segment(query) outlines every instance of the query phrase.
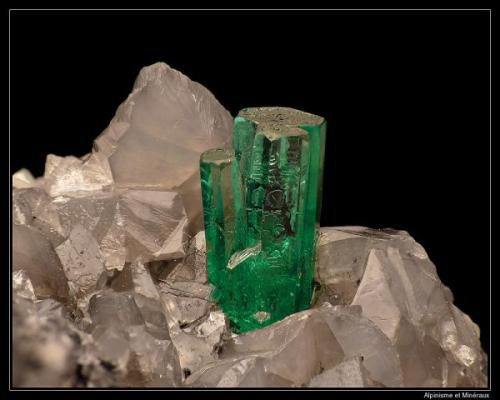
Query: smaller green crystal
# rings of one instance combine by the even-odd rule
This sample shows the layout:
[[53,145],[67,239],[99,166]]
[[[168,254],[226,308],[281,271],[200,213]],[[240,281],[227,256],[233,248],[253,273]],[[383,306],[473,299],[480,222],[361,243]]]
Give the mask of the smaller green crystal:
[[234,329],[242,332],[265,326],[281,319],[292,313],[309,308],[312,295],[315,243],[319,221],[326,124],[323,118],[288,108],[269,107],[244,109],[236,116],[233,134],[234,151],[227,149],[213,149],[202,154],[200,164],[207,249],[207,265],[209,281],[215,286],[213,296],[228,316]]
[[205,229],[205,235],[209,237],[207,241],[207,253],[208,277],[211,283],[217,286],[224,284],[224,278],[228,275],[227,270],[228,263],[233,254],[244,249],[246,241],[245,232],[246,226],[242,188],[239,167],[233,150],[225,149],[212,149],[202,154],[200,168],[203,197]]

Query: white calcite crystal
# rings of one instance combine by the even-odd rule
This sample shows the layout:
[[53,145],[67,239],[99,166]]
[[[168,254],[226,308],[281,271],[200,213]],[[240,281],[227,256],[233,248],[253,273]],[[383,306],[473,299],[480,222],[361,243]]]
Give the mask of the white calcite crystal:
[[324,371],[311,380],[308,386],[311,387],[322,387],[326,388],[331,387],[351,387],[355,388],[364,387],[370,387],[379,386],[369,378],[369,373],[363,365],[363,359],[358,356],[346,360],[332,368]]
[[32,188],[18,189],[14,190],[12,198],[13,214],[12,212],[14,225],[32,227],[46,237],[55,246],[59,245],[69,233],[67,228],[62,223],[62,214],[53,199],[41,188],[34,187]]
[[[126,262],[131,262],[140,257],[145,261],[178,259],[184,257],[188,238],[187,229],[188,221],[181,197],[178,193],[169,191],[135,190],[93,191],[82,197],[59,196],[52,198],[39,188],[15,190],[13,197],[13,210],[15,230],[20,232],[29,231],[32,235],[40,235],[53,246],[48,247],[48,251],[53,247],[57,252],[61,263],[68,273],[79,265],[84,269],[96,270],[97,258],[106,271],[122,270]],[[68,250],[71,245],[70,235],[76,236],[83,252],[81,257],[74,253],[70,258]],[[14,267],[22,261],[20,252],[15,251]],[[92,257],[87,257],[85,250],[87,246],[94,253]],[[80,257],[83,264],[71,262]],[[15,235],[15,240],[22,235]],[[85,266],[85,263],[94,264]],[[15,246],[16,250],[21,247]]]
[[159,283],[161,296],[166,312],[171,339],[178,352],[180,365],[184,379],[209,362],[216,360],[222,341],[222,337],[227,330],[227,322],[224,315],[221,311],[211,311],[216,307],[210,300],[211,286],[194,281],[178,280],[175,268],[165,281]]
[[12,290],[20,297],[34,301],[37,299],[34,289],[33,285],[26,271],[22,270],[18,270],[13,272],[12,277]]
[[36,181],[30,171],[24,168],[21,169],[12,175],[12,186],[17,189],[26,188],[32,187],[36,185]]
[[89,231],[77,224],[70,234],[67,240],[61,244],[55,249],[62,263],[64,272],[68,281],[72,294],[75,296],[86,293],[93,289],[104,272],[104,261],[101,256],[97,242]]
[[[113,374],[115,382],[122,386],[253,387],[486,387],[486,357],[480,345],[478,327],[452,303],[451,293],[440,281],[425,252],[405,231],[382,231],[356,227],[323,228],[318,249],[317,281],[321,285],[313,308],[290,316],[268,327],[241,335],[231,334],[224,315],[210,299],[211,287],[202,279],[198,279],[195,271],[204,268],[203,247],[194,236],[187,245],[187,253],[181,260],[126,263],[122,271],[116,271],[104,285],[95,287],[89,306],[90,324],[76,324],[90,335],[93,351],[93,366],[99,359]],[[25,270],[19,270],[14,277],[16,293],[26,299],[37,297]],[[339,252],[343,257],[331,257]]]
[[[452,387],[461,386],[482,387],[486,385],[486,370],[487,360],[479,342],[479,328],[470,318],[453,305],[453,297],[450,290],[440,281],[435,267],[422,247],[407,232],[390,230],[381,231],[360,227],[344,227],[340,228],[323,228],[318,250],[317,280],[321,282],[329,298],[340,304],[360,305],[364,316],[374,323],[390,342],[398,354],[403,386],[412,387]],[[320,295],[319,299],[326,299]]]
[[123,386],[177,386],[180,382],[181,375],[176,350],[168,336],[168,330],[166,326],[163,332],[156,335],[157,329],[150,329],[148,322],[151,323],[151,310],[144,311],[144,307],[140,307],[133,293],[127,292],[103,291],[90,299],[90,313],[92,320],[91,330],[98,357],[110,366],[117,374]]
[[107,128],[95,141],[97,152],[108,158],[115,183],[120,187],[149,188],[157,188],[180,191],[186,199],[185,204],[194,226],[201,227],[201,197],[199,183],[199,158],[201,153],[211,148],[224,146],[229,143],[233,120],[230,114],[205,87],[191,80],[180,72],[163,63],[156,63],[141,70],[131,93],[125,102],[120,105],[115,116]]
[[106,188],[113,184],[113,179],[107,158],[101,154],[94,152],[79,158],[73,156],[61,157],[54,155],[48,155],[46,162],[43,184],[46,190],[53,198],[62,195],[82,195],[81,192],[85,192],[99,190]]
[[43,234],[29,226],[19,225],[14,224],[12,242],[13,271],[22,270],[30,280],[34,289],[34,292],[38,299],[52,298],[60,300],[68,298],[68,282],[65,276],[62,265],[53,246],[50,242]]
[[188,222],[182,200],[178,193],[169,191],[133,190],[129,190],[122,195],[121,202],[126,234],[127,261],[132,261],[141,255],[145,261],[175,259],[183,257],[185,253],[184,247],[186,240],[186,234],[185,230]]
[[[323,370],[333,368],[347,358],[362,356],[364,366],[369,372],[371,377],[382,385],[390,387],[401,387],[402,382],[397,353],[388,340],[371,321],[363,317],[359,307],[335,307],[325,303],[322,307],[295,314],[266,328],[234,337],[223,346],[221,354],[222,361],[215,362],[191,377],[188,383],[193,386],[243,386],[253,382],[268,382],[268,386],[275,382],[280,382],[279,386],[305,386]],[[226,366],[232,370],[235,361],[247,360],[250,356],[259,360],[256,364],[247,364],[252,368],[245,369],[239,378],[226,381],[220,381],[222,376],[227,376],[227,372],[223,367],[222,371],[214,375],[214,370],[219,372],[221,363],[231,360]]]
[[263,329],[238,335],[231,332],[227,319],[211,297],[212,287],[207,281],[205,236],[201,226],[201,206],[198,164],[201,151],[228,144],[233,119],[208,90],[162,62],[142,69],[130,97],[120,106],[109,126],[95,141],[92,152],[80,158],[48,155],[44,177],[35,179],[26,169],[13,175],[12,212],[13,384],[19,387],[385,387],[485,387],[487,358],[479,342],[479,327],[453,304],[452,292],[442,284],[425,250],[404,231],[376,230],[360,227],[321,228],[316,265],[316,289],[311,309],[290,316]]

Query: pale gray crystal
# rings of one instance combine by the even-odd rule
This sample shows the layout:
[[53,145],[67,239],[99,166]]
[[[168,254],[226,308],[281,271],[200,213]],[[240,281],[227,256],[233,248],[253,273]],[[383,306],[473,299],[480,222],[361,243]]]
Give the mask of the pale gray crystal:
[[174,260],[163,265],[163,268],[155,268],[158,279],[163,282],[170,281],[168,282],[183,281],[193,281],[195,278],[195,273],[194,269],[186,260],[186,258]]
[[185,386],[196,387],[218,387],[222,388],[241,387],[290,387],[293,383],[265,370],[265,366],[266,358],[258,355],[243,355],[225,359],[209,364],[188,378],[185,382]]
[[130,355],[130,350],[128,344],[128,336],[125,330],[113,325],[95,327],[92,333],[96,346],[98,357],[113,368],[121,372],[121,375],[125,375],[129,361]]
[[104,291],[92,297],[89,309],[93,324],[93,331],[100,357],[115,366],[120,371],[121,381],[126,386],[168,386],[177,385],[180,381],[180,366],[176,350],[169,338],[169,330],[158,290],[154,283],[146,266],[139,259],[132,263],[127,265],[118,277],[121,282],[113,282],[114,290],[126,290],[118,293],[112,290]]
[[13,197],[13,208],[14,224],[32,227],[49,239],[54,246],[59,246],[76,226],[80,226],[92,234],[97,243],[106,270],[121,270],[127,260],[132,261],[140,255],[145,261],[177,258],[184,256],[187,239],[185,229],[187,221],[181,198],[174,192],[132,190],[108,192],[93,191],[82,197],[59,196],[53,199],[38,187],[29,189],[15,190]]
[[149,272],[140,260],[137,260],[130,265],[131,274],[133,286],[134,298],[136,304],[140,311],[147,329],[149,333],[159,339],[168,339],[169,337],[167,321],[165,315],[165,309],[158,290],[153,281]]
[[329,294],[320,300],[328,301],[332,304],[339,304],[346,305],[350,304],[357,290],[358,283],[363,276],[366,260],[371,247],[374,243],[374,239],[356,235],[340,228],[331,228],[321,228],[317,249],[316,276],[316,280],[322,284],[323,296]]
[[232,117],[207,89],[164,63],[157,63],[142,69],[136,81],[132,92],[125,102],[121,104],[109,126],[95,141],[95,147],[99,153],[109,158],[112,174],[116,184],[122,187],[176,189],[186,198],[185,202],[191,222],[200,225],[201,219],[201,201],[198,172],[199,156],[203,151],[229,143],[232,126]]
[[35,294],[37,298],[53,298],[62,300],[68,298],[68,289],[67,280],[63,268],[55,251],[49,240],[38,231],[30,226],[19,225],[13,224],[12,248],[13,256],[12,261],[13,271],[22,270],[26,272],[33,286]]
[[[277,377],[282,382],[288,382],[288,386],[301,386],[306,384],[323,369],[329,368],[340,362],[343,358],[344,353],[338,341],[326,322],[319,316],[319,312],[314,310],[295,314],[266,328],[237,336],[228,341],[221,352],[224,358],[233,358],[239,355],[255,355],[263,358],[261,362],[263,370],[267,374],[271,374],[273,378]],[[263,372],[253,368],[252,374]]]
[[179,355],[179,361],[183,372],[183,376],[187,377],[194,371],[196,371],[208,363],[218,359],[218,351],[222,341],[222,336],[226,329],[226,323],[220,325],[217,329],[206,335],[199,335],[188,333],[181,330],[171,329],[171,335],[172,341]]
[[383,334],[372,321],[362,315],[362,311],[360,307],[352,306],[347,307],[337,306],[335,308],[326,304],[322,309],[322,314],[326,323],[328,324],[342,348],[346,357],[362,356],[364,364],[372,379],[388,387],[400,387],[403,385],[401,368],[397,352],[392,346],[391,342]]
[[125,231],[123,225],[123,219],[119,211],[118,197],[108,193],[94,192],[85,197],[76,198],[64,196],[60,196],[54,199],[49,196],[40,188],[32,188],[28,189],[15,190],[13,194],[13,208],[14,224],[19,225],[25,225],[33,228],[47,238],[55,248],[65,241],[74,227],[78,225],[89,231],[98,242],[102,258],[107,269],[118,269],[123,268],[126,253],[125,242]]
[[63,225],[58,207],[50,196],[41,188],[33,187],[34,188],[14,189],[12,197],[12,205],[13,223],[17,225],[25,225],[33,228],[48,238],[51,243],[55,246],[59,245],[68,236],[69,230]]
[[[228,328],[224,314],[220,311],[212,311],[214,307],[210,300],[211,286],[204,284],[206,273],[200,272],[202,268],[199,257],[204,250],[199,234],[190,241],[188,253],[184,260],[174,267],[166,279],[159,282],[160,293],[166,312],[171,339],[177,351],[184,378],[195,372],[203,365],[218,358],[218,353],[224,335]],[[187,276],[193,280],[186,280]],[[198,281],[194,280],[198,277]]]
[[79,158],[73,156],[61,157],[51,154],[47,156],[43,183],[46,191],[50,196],[55,197],[63,195],[76,196],[85,196],[86,192],[100,190],[110,187],[113,183],[113,178],[107,158],[101,154],[94,152]]
[[210,309],[210,303],[206,300],[198,298],[178,296],[170,293],[163,293],[162,295],[163,301],[169,304],[169,314],[178,322],[179,326],[183,327],[201,319],[203,317],[207,315]]
[[135,294],[139,295],[144,298],[154,301],[160,302],[160,298],[158,290],[152,279],[150,274],[143,263],[140,258],[130,265],[131,275],[133,285]]
[[193,237],[189,241],[185,256],[167,263],[152,263],[150,264],[154,273],[158,280],[165,282],[171,282],[194,281],[203,284],[207,284],[206,259],[206,249],[204,231],[200,231]]
[[55,249],[63,266],[63,270],[67,278],[71,292],[75,296],[80,296],[94,290],[101,276],[105,273],[104,262],[97,243],[91,233],[80,225],[75,225],[66,241],[61,244]]
[[218,351],[227,328],[227,323],[222,312],[210,312],[209,295],[209,288],[205,289],[204,285],[187,282],[178,282],[171,286],[161,285],[161,296],[166,312],[170,336],[179,356],[179,361],[185,378],[207,363],[218,359]]
[[312,379],[308,386],[311,387],[323,387],[327,388],[338,387],[372,387],[377,385],[370,379],[368,371],[363,367],[362,357],[353,357],[342,362],[333,368],[324,371]]
[[24,188],[29,188],[35,186],[36,186],[36,180],[28,169],[22,168],[13,174],[12,179],[12,184],[13,188],[19,189]]
[[89,306],[89,310],[94,326],[115,326],[124,330],[133,325],[143,325],[144,321],[139,309],[137,306],[131,293],[124,292],[120,293],[109,291],[103,291],[95,295],[90,299]]
[[[187,219],[180,196],[175,192],[143,190],[115,190],[113,191],[97,191],[89,193],[84,197],[59,196],[50,203],[60,222],[60,231],[66,236],[76,225],[80,225],[90,232],[97,241],[106,270],[122,269],[126,261],[132,262],[140,256],[145,261],[174,259],[184,256],[187,238],[186,233]],[[56,227],[56,222],[53,218],[52,225]]]
[[122,209],[121,202],[116,202],[113,209],[104,214],[102,216],[93,233],[98,241],[101,254],[104,260],[104,265],[107,270],[111,270],[115,269],[119,271],[123,269],[127,258],[126,237],[125,225],[126,221],[121,209]]
[[[363,357],[370,379],[392,387],[401,385],[401,378],[397,353],[391,346],[389,341],[372,322],[361,316],[359,307],[334,307],[327,304],[321,308],[294,314],[268,327],[245,334],[235,336],[223,346],[220,360],[211,364],[205,369],[193,376],[187,383],[193,386],[221,386],[232,382],[237,386],[241,386],[243,382],[279,381],[283,386],[305,386],[323,370],[332,368],[341,363],[344,359],[359,356]],[[248,360],[243,363],[253,366],[237,379],[232,379],[221,382],[222,376],[233,376],[234,362],[242,362],[243,358]],[[259,362],[249,360],[250,356],[260,358]],[[214,374],[215,369],[220,372]],[[224,365],[228,368],[219,368]]]
[[144,261],[177,259],[185,255],[187,217],[183,205],[181,197],[175,192],[146,190],[131,190],[124,193],[121,200],[122,210],[125,220],[127,261],[133,261],[141,255]]
[[[359,227],[341,227],[337,228],[322,228],[320,243],[318,247],[318,263],[317,280],[337,297],[339,304],[361,305],[363,316],[374,322],[390,341],[396,350],[401,363],[401,372],[404,386],[415,387],[437,387],[470,386],[481,387],[486,385],[486,357],[479,342],[479,328],[464,314],[452,304],[453,298],[449,289],[440,282],[435,267],[422,247],[404,231],[386,230],[382,231]],[[319,296],[319,301],[324,301],[326,296]]]
[[81,197],[60,196],[52,200],[53,205],[56,209],[62,226],[67,233],[66,238],[76,225],[80,225],[88,231],[92,232],[98,242],[106,233],[107,229],[112,223],[119,197],[110,191],[95,191]]
[[202,283],[207,283],[206,256],[206,250],[205,233],[204,231],[200,231],[190,240],[187,254],[185,258],[185,264],[190,267],[194,275],[193,280]]
[[33,285],[26,271],[22,270],[15,270],[12,275],[12,288],[15,293],[19,296],[29,300],[35,301],[37,299],[35,293]]
[[126,257],[126,243],[125,220],[121,209],[120,198],[120,193],[108,191],[96,191],[87,194],[85,197],[76,197],[60,196],[52,202],[57,207],[57,211],[60,217],[61,223],[66,231],[70,232],[76,225],[80,225],[90,232],[97,241],[106,270],[122,269],[125,263]]
[[180,383],[180,368],[176,350],[168,338],[168,331],[160,338],[152,334],[147,321],[150,311],[146,311],[137,304],[135,294],[126,292],[117,293],[111,290],[107,290],[93,296],[90,302],[89,310],[92,320],[92,335],[96,343],[98,357],[113,366],[116,371],[123,386],[145,386],[154,385],[174,386]]
[[[207,285],[203,234],[198,234],[188,244],[189,234],[195,234],[201,226],[201,203],[198,172],[198,157],[205,149],[229,144],[232,122],[231,116],[206,89],[164,64],[158,63],[141,71],[133,92],[120,108],[110,125],[96,141],[94,151],[82,157],[48,155],[43,178],[34,179],[26,169],[13,175],[14,258],[14,292],[32,301],[49,297],[64,300],[72,313],[60,318],[75,318],[77,336],[85,343],[86,354],[77,351],[82,381],[75,385],[98,386],[114,385],[137,386],[175,385],[179,382],[181,365],[186,366],[185,372],[215,358],[227,327],[224,315],[216,310],[209,299],[211,288]],[[172,296],[174,307],[168,321],[164,298],[159,293],[158,278],[169,279],[165,296]],[[169,339],[172,332],[176,339],[175,344]],[[177,353],[178,347],[182,354],[182,364]],[[180,267],[172,273],[174,262]],[[105,376],[101,373],[103,369],[111,373]]]
[[176,349],[170,340],[165,340],[159,339],[149,333],[144,326],[132,326],[129,330],[129,340],[133,358],[129,364],[128,373],[128,385],[133,386],[161,387],[176,386],[180,384],[181,373]]
[[130,275],[123,280],[127,281],[125,287],[126,291],[121,292],[109,291],[103,291],[91,298],[89,310],[94,326],[106,326],[110,325],[114,328],[123,333],[129,331],[129,327],[137,325],[144,326],[147,332],[157,339],[168,339],[169,336],[167,322],[164,314],[163,306],[156,288],[151,279],[148,272],[142,263],[137,262],[132,265],[126,267],[122,273]]
[[[321,293],[313,309],[295,314],[266,328],[240,335],[230,334],[225,317],[211,300],[211,286],[206,283],[202,232],[195,236],[182,249],[186,249],[184,258],[146,262],[139,258],[94,283],[88,312],[90,323],[80,325],[93,334],[90,339],[95,356],[79,368],[88,371],[89,385],[104,384],[98,379],[90,380],[93,375],[101,376],[98,360],[113,366],[113,380],[122,386],[175,386],[180,384],[197,387],[288,387],[292,386],[331,387],[484,387],[486,383],[486,357],[480,346],[478,327],[454,305],[451,293],[439,280],[434,266],[423,249],[406,232],[389,230],[381,231],[358,227],[323,228],[319,246],[317,278]],[[32,279],[27,270],[17,270],[14,283],[14,292],[32,300],[29,283]],[[98,246],[87,229],[76,225],[92,248],[97,252]],[[32,226],[15,225],[39,234],[50,246],[50,242]],[[63,245],[69,247],[73,256],[75,246],[69,244],[75,233]],[[98,219],[92,231],[106,225]],[[85,296],[79,309],[85,311]],[[337,306],[329,305],[330,300],[337,300]],[[77,234],[77,242],[83,239]]]
[[351,304],[358,304],[362,306],[364,315],[368,316],[382,331],[393,342],[396,338],[397,332],[402,315],[397,303],[398,302],[391,290],[392,280],[389,283],[384,274],[384,268],[383,264],[388,262],[383,251],[374,249],[370,253],[366,265],[366,269],[363,278],[354,298]]

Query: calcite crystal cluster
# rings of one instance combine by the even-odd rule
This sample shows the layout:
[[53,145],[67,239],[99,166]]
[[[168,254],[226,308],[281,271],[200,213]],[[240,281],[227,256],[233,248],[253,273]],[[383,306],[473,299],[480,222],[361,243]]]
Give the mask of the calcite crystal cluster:
[[487,359],[479,343],[479,327],[453,304],[452,292],[442,284],[426,252],[406,232],[355,227],[321,228],[316,251],[315,291],[311,308],[291,315],[264,328],[241,334],[230,331],[227,316],[214,300],[212,287],[207,278],[205,231],[202,222],[198,157],[208,149],[229,146],[233,119],[208,90],[161,62],[143,69],[128,99],[122,104],[107,129],[96,140],[93,152],[81,158],[48,155],[44,177],[36,178],[23,169],[12,177],[12,373],[14,387],[445,387],[485,387]]
[[212,149],[202,154],[200,164],[207,249],[207,267],[209,280],[215,287],[213,297],[228,316],[235,332],[243,332],[269,325],[295,312],[310,308],[312,296],[315,248],[320,215],[326,122],[323,118],[293,109],[280,107],[246,108],[236,116],[233,134],[233,149]]

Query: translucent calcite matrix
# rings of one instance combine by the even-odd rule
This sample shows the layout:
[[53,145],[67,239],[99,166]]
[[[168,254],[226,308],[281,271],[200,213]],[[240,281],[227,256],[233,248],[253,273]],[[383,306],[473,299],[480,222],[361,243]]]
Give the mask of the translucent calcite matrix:
[[228,316],[235,331],[243,332],[268,325],[298,311],[309,308],[311,300],[316,236],[319,224],[326,124],[323,118],[293,109],[279,107],[245,108],[236,117],[233,130],[233,149],[213,149],[202,154],[200,164],[207,248],[207,260],[208,278],[215,287],[213,296]]

